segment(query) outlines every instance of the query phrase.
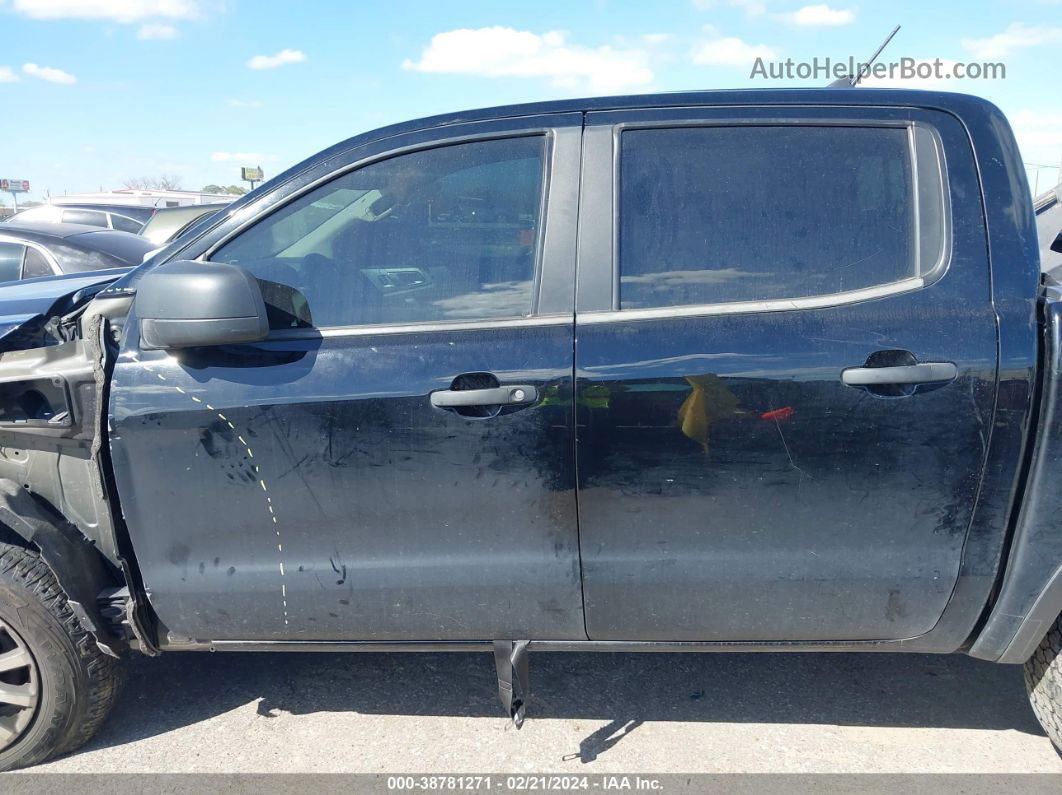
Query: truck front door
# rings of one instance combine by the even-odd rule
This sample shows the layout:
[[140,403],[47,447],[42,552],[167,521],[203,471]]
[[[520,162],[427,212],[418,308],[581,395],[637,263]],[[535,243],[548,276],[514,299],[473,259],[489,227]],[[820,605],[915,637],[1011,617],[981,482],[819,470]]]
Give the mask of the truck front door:
[[136,322],[130,323],[111,392],[112,450],[119,494],[150,600],[174,644],[189,640],[475,640],[518,637],[584,638],[576,531],[572,411],[574,234],[582,114],[566,114],[511,122],[453,125],[440,132],[397,136],[319,164],[276,199],[266,197],[182,256],[238,264],[260,279],[270,315],[272,336],[261,344],[183,352],[177,357],[139,350]]
[[805,641],[903,639],[929,632],[941,616],[956,584],[977,497],[994,405],[997,345],[982,213],[976,191],[949,187],[949,174],[976,185],[971,149],[959,123],[945,114],[910,110],[779,107],[595,113],[588,116],[580,238],[577,355],[579,511],[587,627],[592,640]]

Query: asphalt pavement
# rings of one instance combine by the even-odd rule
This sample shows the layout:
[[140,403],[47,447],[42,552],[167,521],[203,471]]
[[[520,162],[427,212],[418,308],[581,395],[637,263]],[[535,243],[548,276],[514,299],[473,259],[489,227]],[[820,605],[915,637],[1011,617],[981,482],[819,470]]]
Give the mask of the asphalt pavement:
[[889,654],[690,654],[534,653],[530,659],[533,696],[526,725],[518,732],[499,714],[491,655],[470,653],[405,654],[171,653],[158,659],[133,661],[120,703],[103,729],[85,748],[35,770],[61,772],[265,772],[479,773],[855,772],[1062,772],[1062,760],[1041,730],[1026,700],[1020,666],[991,665],[967,657]]

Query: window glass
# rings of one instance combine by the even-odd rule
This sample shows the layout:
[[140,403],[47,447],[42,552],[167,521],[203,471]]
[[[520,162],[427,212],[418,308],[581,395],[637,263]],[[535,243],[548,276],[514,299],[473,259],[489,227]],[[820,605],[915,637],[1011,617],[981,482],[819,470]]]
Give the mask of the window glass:
[[785,126],[745,126],[628,130],[621,135],[619,260],[621,309],[795,298],[831,294],[890,283],[917,275],[913,191],[907,129],[898,128]]
[[524,316],[530,314],[543,185],[544,137],[538,136],[458,144],[399,156],[374,163],[340,177],[291,203],[223,246],[212,259],[239,265],[253,273],[262,285],[273,328],[471,320]]
[[108,228],[107,218],[106,213],[98,211],[75,209],[69,209],[63,211],[62,219],[64,223],[82,224],[100,227],[104,228]]
[[143,226],[142,222],[113,213],[110,216],[112,229],[137,234]]
[[54,275],[54,272],[50,265],[43,255],[37,249],[27,246],[23,268],[23,278],[31,278]]
[[17,222],[39,222],[54,223],[60,221],[60,212],[57,207],[47,206],[42,206],[21,211],[15,214],[10,220]]
[[18,280],[20,276],[23,256],[25,247],[20,244],[0,241],[0,282],[6,282]]

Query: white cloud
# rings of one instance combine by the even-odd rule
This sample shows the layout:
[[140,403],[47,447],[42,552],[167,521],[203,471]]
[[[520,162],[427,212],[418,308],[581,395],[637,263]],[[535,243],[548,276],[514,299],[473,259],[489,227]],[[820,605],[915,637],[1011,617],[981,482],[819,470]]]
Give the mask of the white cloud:
[[0,66],[0,83],[10,83],[17,82],[19,78],[12,68],[8,66]]
[[1030,26],[1020,23],[1013,23],[1005,31],[986,38],[961,38],[961,45],[979,58],[999,58],[1007,56],[1016,50],[1046,44],[1062,42],[1062,27],[1040,26]]
[[634,86],[644,86],[652,81],[654,75],[648,66],[648,54],[642,49],[617,49],[609,46],[589,47],[569,43],[565,32],[553,31],[540,34],[499,26],[486,28],[453,30],[434,35],[418,61],[404,60],[403,69],[428,73],[444,73],[493,77],[547,78],[555,86],[573,88],[588,85],[592,90],[609,91]]
[[743,67],[751,65],[759,58],[766,60],[776,60],[779,56],[779,52],[767,45],[758,45],[750,44],[737,37],[717,37],[697,44],[691,54],[694,65]]
[[74,75],[57,68],[42,66],[32,63],[25,63],[22,68],[23,73],[50,82],[69,85],[76,83],[77,79]]
[[253,57],[247,62],[247,66],[252,69],[261,70],[275,68],[286,64],[302,62],[306,60],[306,55],[301,51],[286,48],[271,56],[263,55],[257,55]]
[[143,40],[154,40],[175,39],[179,34],[178,29],[171,25],[163,23],[149,23],[141,26],[137,31],[136,38]]
[[12,6],[15,12],[37,19],[60,19],[65,18],[104,19],[122,23],[130,23],[152,17],[175,19],[189,19],[197,17],[200,12],[200,0],[14,0]]
[[1024,109],[1008,115],[1023,153],[1045,148],[1057,151],[1062,145],[1062,111],[1039,111]]
[[215,162],[240,162],[244,165],[256,165],[261,162],[273,161],[277,159],[277,155],[254,152],[232,152],[218,151],[212,153],[211,160]]
[[744,9],[747,15],[752,16],[763,16],[766,12],[766,2],[763,0],[692,0],[693,7],[702,11],[711,10],[717,8],[721,5],[726,5],[737,8]]
[[827,27],[848,25],[855,21],[855,12],[847,9],[835,9],[825,4],[817,4],[805,6],[792,13],[781,14],[775,15],[780,19],[802,27]]
[[229,106],[242,109],[253,109],[260,108],[264,105],[263,101],[251,99],[247,100],[236,98],[231,98],[226,101]]

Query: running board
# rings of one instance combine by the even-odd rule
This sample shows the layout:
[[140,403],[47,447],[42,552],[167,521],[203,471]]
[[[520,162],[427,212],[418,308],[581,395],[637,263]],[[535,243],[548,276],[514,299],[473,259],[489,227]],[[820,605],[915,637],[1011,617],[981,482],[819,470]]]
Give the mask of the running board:
[[[687,652],[816,652],[877,651],[888,652],[951,653],[956,649],[913,648],[917,639],[897,640],[829,641],[609,641],[571,640],[530,640],[527,647],[528,652],[619,652],[634,653],[655,652],[664,653]],[[492,640],[470,641],[281,641],[215,640],[206,642],[170,643],[163,647],[163,651],[304,652],[490,652],[495,648]]]
[[[206,647],[213,651],[373,652],[459,652],[492,651],[496,668],[498,696],[504,711],[518,730],[523,726],[529,696],[528,651],[572,652],[695,652],[790,651],[900,651],[908,641],[788,642],[675,642],[494,640],[490,641],[437,641],[433,642],[369,641],[212,641]],[[178,647],[188,649],[194,646]]]

